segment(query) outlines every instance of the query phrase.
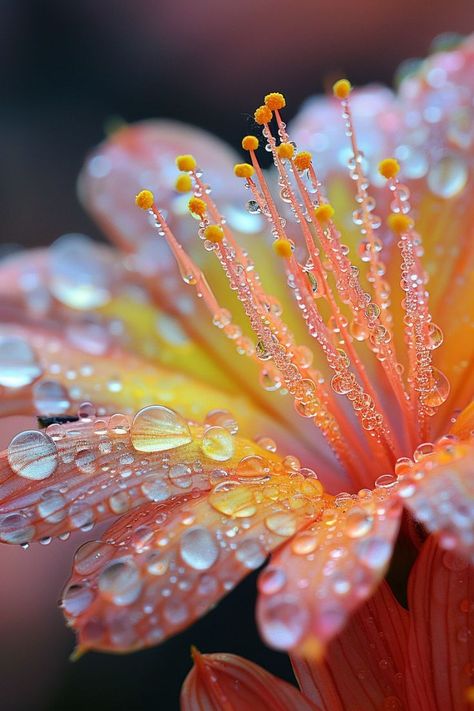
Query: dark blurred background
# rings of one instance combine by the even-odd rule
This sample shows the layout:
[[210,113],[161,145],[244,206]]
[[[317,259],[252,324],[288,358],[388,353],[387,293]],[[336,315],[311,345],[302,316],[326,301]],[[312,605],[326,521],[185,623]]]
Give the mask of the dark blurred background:
[[[74,193],[76,177],[86,152],[104,137],[104,127],[119,118],[129,122],[155,116],[175,118],[202,126],[237,146],[249,115],[268,90],[282,90],[288,97],[290,118],[307,95],[319,92],[337,75],[346,74],[357,84],[375,81],[389,83],[402,60],[425,55],[434,37],[444,32],[471,32],[474,24],[473,0],[266,0],[95,0],[0,0],[0,152],[1,243],[46,244],[66,232],[84,232],[100,238],[98,231],[83,212]],[[73,642],[54,606],[61,580],[67,576],[70,551],[54,543],[47,549],[3,553],[0,559],[0,708],[6,711],[135,711],[176,709],[180,685],[190,666],[189,647],[192,642],[203,651],[233,651],[246,656],[291,679],[287,657],[267,651],[258,639],[253,621],[255,575],[190,631],[156,649],[126,657],[90,654],[73,665],[66,661]]]

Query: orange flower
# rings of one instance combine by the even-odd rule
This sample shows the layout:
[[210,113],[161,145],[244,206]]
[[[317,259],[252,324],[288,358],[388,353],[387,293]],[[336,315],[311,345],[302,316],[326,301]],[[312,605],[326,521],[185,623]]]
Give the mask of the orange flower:
[[[472,561],[474,545],[472,367],[472,208],[467,190],[473,139],[462,117],[472,102],[473,43],[468,39],[458,50],[429,59],[377,118],[385,148],[371,189],[352,108],[371,105],[367,95],[358,96],[345,80],[323,107],[331,137],[334,112],[343,113],[350,181],[322,160],[328,194],[306,145],[298,154],[281,115],[286,99],[277,92],[257,111],[267,149],[273,157],[282,199],[276,202],[257,156],[258,140],[244,139],[249,161],[235,171],[251,197],[245,214],[235,206],[232,154],[202,132],[150,123],[120,129],[89,158],[79,184],[82,199],[121,251],[93,244],[81,235],[66,235],[48,249],[7,259],[1,270],[0,414],[36,413],[45,429],[20,432],[0,456],[0,541],[23,545],[92,528],[95,523],[120,516],[102,538],[80,548],[61,601],[67,620],[78,634],[79,650],[129,651],[156,644],[195,621],[272,553],[270,564],[260,573],[257,618],[267,644],[317,662],[353,612],[375,592],[386,573],[404,507],[446,548]],[[414,123],[424,142],[427,174],[408,186],[398,177],[413,170]],[[182,193],[169,169],[177,153],[193,197]],[[273,240],[274,256],[265,235],[265,223]],[[375,193],[383,220],[374,214]],[[347,209],[355,187],[355,209]],[[304,136],[304,120],[295,131]]]

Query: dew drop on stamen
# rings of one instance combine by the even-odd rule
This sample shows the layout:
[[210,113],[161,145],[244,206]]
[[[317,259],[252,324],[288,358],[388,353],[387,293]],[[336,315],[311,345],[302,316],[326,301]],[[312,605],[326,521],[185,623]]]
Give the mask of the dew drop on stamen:
[[152,452],[170,450],[190,443],[192,439],[188,424],[179,414],[164,406],[152,405],[141,410],[134,416],[130,432],[132,445],[137,451]]
[[205,456],[210,459],[216,461],[227,461],[232,458],[235,449],[233,437],[227,429],[217,426],[213,426],[206,430],[203,436],[201,444],[201,448]]
[[450,389],[450,383],[444,374],[439,369],[432,367],[432,376],[431,389],[425,396],[423,400],[424,404],[428,407],[438,407],[446,401],[449,395]]
[[0,385],[11,388],[16,388],[23,387],[30,384],[41,375],[42,370],[35,354],[33,350],[27,341],[19,336],[13,336],[4,335],[0,337]]
[[58,466],[58,454],[56,446],[52,439],[47,435],[41,431],[33,430],[27,430],[16,435],[10,443],[7,452],[8,461],[13,471],[20,476],[33,480],[40,480],[45,479],[52,475]]
[[216,541],[214,537],[206,527],[199,526],[190,529],[183,534],[180,541],[180,551],[181,557],[186,564],[192,568],[198,570],[207,570],[215,563],[218,557],[219,553]]

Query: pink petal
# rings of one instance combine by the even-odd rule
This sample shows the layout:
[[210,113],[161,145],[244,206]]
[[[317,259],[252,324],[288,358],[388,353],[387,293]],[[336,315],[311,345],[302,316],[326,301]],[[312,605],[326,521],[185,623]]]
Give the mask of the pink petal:
[[386,709],[401,711],[406,708],[403,674],[406,660],[408,635],[408,613],[398,604],[387,583],[382,582],[375,594],[356,612],[340,635],[329,643],[325,657],[322,661],[292,656],[292,663],[301,689],[306,696],[327,711]]
[[209,494],[193,491],[169,503],[151,503],[123,517],[106,534],[103,541],[92,544],[90,549],[78,551],[72,576],[63,595],[63,607],[70,623],[78,634],[79,649],[90,648],[112,651],[126,651],[151,646],[178,632],[201,616],[234,587],[248,573],[262,564],[269,553],[306,524],[318,505],[318,495],[313,481],[298,477],[279,476],[267,483],[242,484],[234,480],[224,481]]
[[257,615],[261,632],[266,642],[272,647],[318,657],[326,643],[341,631],[352,611],[370,596],[383,577],[392,553],[393,543],[398,531],[401,507],[395,497],[389,497],[378,489],[371,494],[352,498],[336,497],[334,509],[326,509],[317,523],[312,524],[273,556],[270,566],[260,576]]
[[186,678],[181,693],[181,711],[242,711],[246,709],[257,711],[318,711],[318,707],[309,702],[297,689],[253,663],[245,659],[232,654],[222,653],[201,655],[194,649],[193,654],[195,665]]
[[422,711],[444,711],[448,709],[470,709],[472,704],[474,685],[474,639],[472,633],[474,622],[474,568],[454,553],[444,551],[437,546],[435,538],[431,536],[426,542],[411,574],[409,585],[410,626],[406,669],[407,681],[407,691],[410,708]]

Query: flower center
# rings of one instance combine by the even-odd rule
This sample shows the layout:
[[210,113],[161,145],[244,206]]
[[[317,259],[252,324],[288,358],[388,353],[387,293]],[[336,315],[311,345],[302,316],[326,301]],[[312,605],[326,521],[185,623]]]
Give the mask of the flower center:
[[[178,191],[194,190],[188,209],[199,221],[198,233],[207,251],[214,253],[244,309],[255,337],[255,342],[243,335],[229,311],[220,306],[204,275],[174,237],[150,191],[143,190],[136,198],[137,205],[153,213],[159,233],[165,237],[176,259],[184,282],[194,287],[207,306],[215,324],[235,345],[237,350],[259,364],[261,385],[267,390],[281,390],[293,397],[297,415],[313,421],[344,468],[357,480],[367,481],[366,471],[392,471],[397,459],[406,456],[430,436],[430,419],[449,395],[449,381],[432,365],[432,351],[443,342],[442,332],[432,321],[428,304],[427,278],[421,264],[422,244],[410,214],[409,189],[398,180],[399,164],[390,157],[379,164],[379,172],[387,180],[391,214],[386,222],[398,241],[401,287],[404,293],[402,323],[406,355],[404,368],[396,352],[394,323],[381,241],[377,235],[382,220],[374,213],[375,204],[363,166],[363,156],[358,147],[350,103],[351,86],[345,79],[335,83],[333,92],[341,104],[342,116],[352,152],[347,168],[356,188],[353,221],[360,229],[361,239],[358,249],[361,261],[366,264],[367,289],[363,288],[359,268],[351,260],[349,247],[342,243],[334,209],[327,200],[308,151],[298,152],[280,115],[286,103],[282,94],[270,93],[254,115],[278,173],[279,205],[274,199],[256,153],[260,143],[256,136],[246,136],[241,143],[251,162],[236,165],[233,172],[245,182],[252,195],[248,210],[261,213],[270,224],[274,252],[283,260],[288,284],[311,336],[323,357],[329,379],[313,366],[313,352],[305,345],[299,344],[282,316],[281,304],[266,291],[250,255],[242,249],[214,201],[193,156],[177,156],[177,167],[183,172],[177,182]],[[290,210],[291,223],[284,215]]]

